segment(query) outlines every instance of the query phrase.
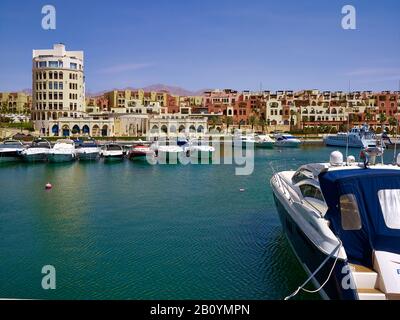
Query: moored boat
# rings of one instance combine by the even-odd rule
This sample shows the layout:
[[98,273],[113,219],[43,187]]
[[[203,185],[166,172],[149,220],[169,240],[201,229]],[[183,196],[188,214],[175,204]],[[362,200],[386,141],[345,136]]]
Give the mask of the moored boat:
[[79,141],[78,143],[78,147],[76,150],[77,156],[80,161],[95,161],[99,159],[100,154],[100,150],[101,150],[97,143],[94,139],[87,139],[89,140]]
[[377,140],[375,134],[371,131],[370,131],[368,125],[364,125],[360,127],[354,127],[348,132],[340,132],[334,135],[325,135],[324,140],[325,145],[330,146],[340,147],[359,148],[375,147]]
[[309,277],[289,298],[301,291],[308,282],[312,282],[320,295],[326,299],[365,300],[400,299],[400,279],[398,275],[400,260],[400,164],[400,155],[397,156],[397,164],[392,165],[375,164],[375,155],[369,150],[370,158],[362,163],[356,163],[353,156],[344,161],[341,153],[336,151],[331,154],[330,163],[314,163],[301,166],[297,171],[282,171],[273,175],[271,182],[276,205],[284,232],[293,251]]
[[301,140],[298,139],[293,136],[294,135],[282,133],[279,133],[274,135],[275,139],[274,145],[277,147],[284,147],[295,148],[300,146],[301,144]]
[[123,160],[125,156],[124,152],[123,147],[116,143],[106,143],[102,148],[99,155],[107,161],[112,161],[116,160],[118,161]]
[[202,140],[192,139],[194,140],[190,140],[189,145],[185,150],[186,151],[186,155],[192,158],[192,159],[203,160],[207,160],[207,161],[212,158],[214,153],[216,152],[215,147],[209,145],[208,142]]
[[60,139],[59,141],[58,139],[52,149],[49,150],[48,154],[48,158],[49,162],[55,162],[53,163],[64,162],[70,162],[75,160],[76,158],[76,152],[75,145],[73,141],[69,139]]
[[274,140],[268,135],[257,135],[259,134],[255,135],[255,147],[258,148],[264,148],[269,149],[274,147]]
[[39,138],[34,140],[30,146],[21,152],[21,155],[24,161],[29,162],[40,162],[47,161],[48,159],[48,154],[51,148],[51,146],[50,142],[45,139],[41,138]]
[[152,158],[156,155],[155,154],[154,150],[150,147],[150,145],[142,143],[140,143],[135,145],[129,150],[128,154],[128,158],[131,160],[147,160],[148,158]]
[[182,157],[185,157],[184,150],[183,148],[177,145],[157,145],[155,148],[155,152],[158,164],[177,164]]
[[0,162],[10,162],[17,161],[21,160],[21,153],[25,148],[21,141],[17,140],[10,139],[3,141],[0,145]]

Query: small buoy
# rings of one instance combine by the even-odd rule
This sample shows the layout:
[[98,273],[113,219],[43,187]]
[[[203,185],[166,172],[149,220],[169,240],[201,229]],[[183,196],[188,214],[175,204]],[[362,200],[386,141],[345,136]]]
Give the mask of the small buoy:
[[244,192],[246,190],[244,188],[240,188],[239,190],[240,192]]
[[45,186],[46,191],[47,190],[52,189],[52,184],[51,183],[47,183]]

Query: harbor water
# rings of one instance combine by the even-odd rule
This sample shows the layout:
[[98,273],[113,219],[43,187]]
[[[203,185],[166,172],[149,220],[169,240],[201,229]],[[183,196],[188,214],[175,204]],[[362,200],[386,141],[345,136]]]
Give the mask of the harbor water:
[[[234,165],[151,165],[133,161],[53,164],[2,163],[0,167],[0,298],[69,299],[282,299],[296,289],[307,277],[297,262],[283,234],[275,207],[269,181],[274,170],[293,169],[304,163],[327,161],[332,148],[316,146],[305,146],[297,149],[256,150],[254,172],[248,176],[236,176]],[[56,290],[42,290],[42,268],[47,264],[56,268]],[[318,299],[315,295],[301,294],[301,299]],[[44,187],[48,181],[54,187],[46,192]],[[353,154],[358,157],[358,149]]]

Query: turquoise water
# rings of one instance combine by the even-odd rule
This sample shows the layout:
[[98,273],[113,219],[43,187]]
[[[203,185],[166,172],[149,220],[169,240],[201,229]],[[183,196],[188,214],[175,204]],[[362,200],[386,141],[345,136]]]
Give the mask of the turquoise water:
[[[300,149],[272,150],[256,150],[255,169],[251,176],[236,176],[233,165],[150,165],[128,161],[113,163],[30,164],[21,163],[0,165],[0,297],[52,299],[281,299],[294,290],[306,277],[290,250],[281,229],[268,182],[274,170],[292,168],[304,163],[327,160],[332,149],[320,147],[304,147]],[[43,290],[41,286],[41,270],[44,265],[53,265],[56,269],[57,290]],[[44,185],[50,181],[54,186],[51,191],[44,191]],[[315,298],[309,295],[301,298]]]

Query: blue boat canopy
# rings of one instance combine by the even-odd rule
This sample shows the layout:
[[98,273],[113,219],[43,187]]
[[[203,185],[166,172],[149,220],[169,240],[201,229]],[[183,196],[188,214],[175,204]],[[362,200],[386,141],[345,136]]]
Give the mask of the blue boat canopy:
[[329,209],[325,216],[331,223],[331,228],[342,241],[347,253],[349,262],[372,267],[372,250],[386,251],[400,254],[400,170],[390,169],[369,169],[349,169],[324,172],[319,175],[320,186]]

